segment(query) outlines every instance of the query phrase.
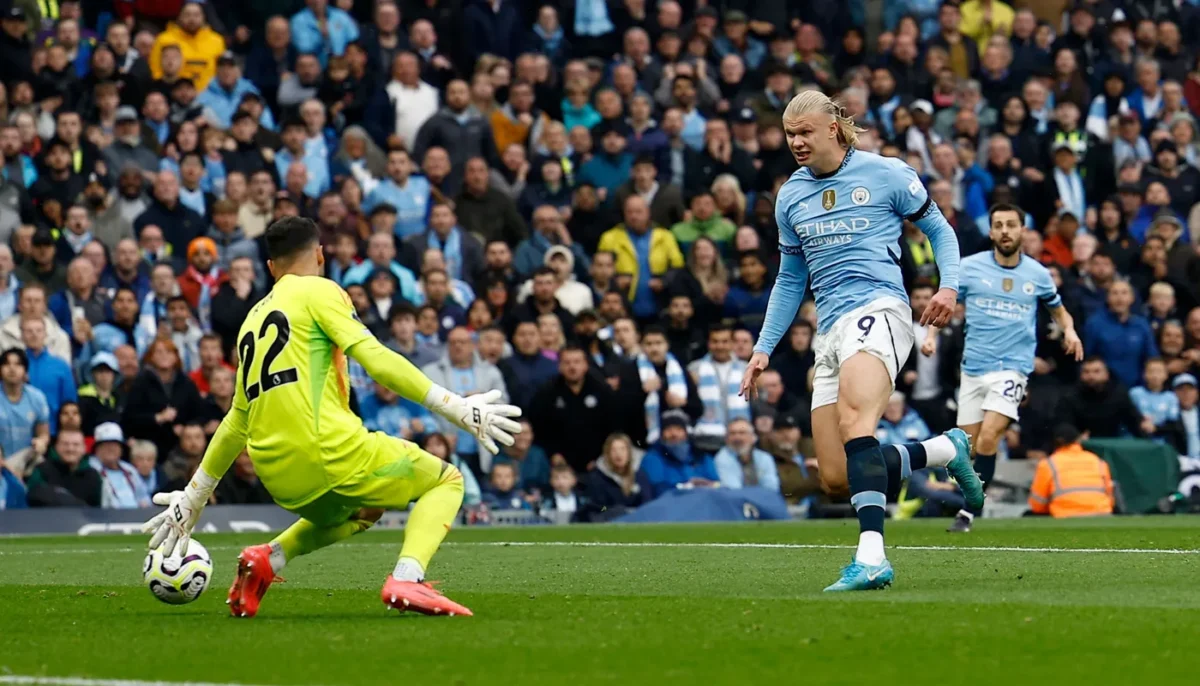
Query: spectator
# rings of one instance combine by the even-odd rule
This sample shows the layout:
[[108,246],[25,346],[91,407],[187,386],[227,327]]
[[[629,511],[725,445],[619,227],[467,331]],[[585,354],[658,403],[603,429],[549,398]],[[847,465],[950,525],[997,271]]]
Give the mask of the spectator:
[[780,491],[779,477],[774,459],[771,455],[755,446],[755,435],[753,427],[749,420],[739,418],[729,422],[726,443],[715,455],[714,462],[721,486],[727,488],[761,487],[775,493]]
[[601,452],[605,439],[617,429],[620,414],[612,389],[600,378],[588,372],[588,356],[583,349],[569,345],[559,352],[558,377],[545,385],[535,394],[529,414],[529,418],[540,444],[551,457],[552,462],[564,461],[578,471],[585,472]]
[[518,466],[519,487],[527,493],[540,498],[541,494],[551,492],[551,466],[544,450],[535,444],[532,424],[526,419],[521,419],[522,431],[514,436],[514,445],[502,447],[498,460],[510,460]]
[[546,264],[547,251],[556,246],[564,246],[568,251],[579,276],[586,275],[591,262],[581,245],[572,240],[571,234],[557,209],[550,205],[539,205],[533,212],[533,233],[516,247],[513,266],[518,275],[527,277],[531,275],[540,267]]
[[[466,326],[466,313],[463,307],[453,300],[450,296],[450,284],[448,275],[444,269],[438,268],[430,268],[423,272],[419,286],[420,292],[424,294],[424,305],[432,309],[437,335],[444,339],[449,330],[457,326]],[[421,331],[421,317],[418,315],[418,330]]]
[[199,91],[205,89],[216,70],[216,62],[227,46],[223,37],[207,25],[204,14],[203,3],[192,0],[188,0],[183,5],[177,20],[168,24],[165,31],[158,35],[148,58],[151,74],[156,79],[163,79],[165,70],[163,50],[168,46],[176,46],[180,52],[182,69],[178,72],[181,77],[191,80]]
[[379,183],[367,196],[363,202],[363,210],[368,213],[385,202],[396,209],[396,219],[394,233],[400,240],[422,233],[430,206],[430,184],[424,177],[412,175],[413,167],[409,152],[403,148],[389,150],[387,157],[387,172],[388,178]]
[[22,341],[28,357],[28,370],[29,384],[41,392],[46,399],[50,420],[50,433],[57,433],[57,416],[60,406],[67,401],[73,402],[77,401],[77,392],[70,366],[67,362],[51,354],[46,347],[46,326],[43,320],[35,318],[21,320],[21,333]]
[[1056,427],[1054,437],[1056,449],[1048,458],[1038,463],[1029,498],[1029,507],[1034,514],[1047,514],[1056,518],[1065,517],[1111,515],[1114,508],[1113,485],[1109,465],[1096,455],[1084,449],[1079,443],[1085,438],[1074,426],[1063,424]]
[[[109,421],[96,427],[93,455],[87,462],[89,467],[99,474],[103,483],[100,506],[106,509],[128,509],[147,508],[151,506],[150,493],[140,475],[133,465],[123,460],[124,446],[124,436],[119,425]],[[70,434],[75,430],[67,430]]]
[[1075,426],[1092,438],[1111,438],[1120,436],[1123,429],[1136,437],[1154,433],[1153,421],[1141,414],[1130,399],[1128,392],[1119,382],[1110,378],[1109,370],[1104,360],[1096,356],[1090,356],[1082,364],[1079,382],[1059,399],[1056,416],[1058,423]]
[[772,287],[766,283],[766,267],[760,255],[755,252],[746,252],[741,255],[738,261],[741,278],[739,282],[730,288],[724,304],[724,314],[751,332],[756,339],[761,328]]
[[421,444],[421,448],[433,455],[452,464],[462,472],[464,485],[464,496],[463,503],[464,507],[471,508],[477,507],[481,503],[482,493],[480,486],[470,467],[451,451],[449,440],[442,434],[434,432],[426,435]]
[[728,219],[719,215],[716,211],[716,205],[711,192],[702,189],[692,196],[690,219],[676,223],[670,229],[683,251],[687,252],[695,241],[702,237],[707,238],[715,243],[722,254],[727,253],[737,227]]
[[644,406],[647,434],[646,443],[656,443],[659,437],[660,419],[666,412],[676,409],[681,410],[694,419],[700,417],[705,409],[703,402],[699,396],[695,381],[683,372],[682,366],[669,351],[665,332],[660,326],[646,327],[641,343],[642,352],[636,358],[641,382],[646,395]]
[[789,414],[776,415],[762,446],[774,459],[779,480],[781,493],[789,504],[798,504],[822,492],[822,486],[816,468],[816,460],[812,457],[807,459],[800,453],[801,429],[796,417]]
[[115,113],[115,122],[114,141],[104,149],[104,159],[109,168],[121,169],[127,166],[135,167],[144,173],[151,173],[159,169],[160,165],[159,157],[143,138],[137,112],[132,106],[120,106]]
[[683,185],[686,192],[694,193],[704,189],[712,189],[714,182],[722,175],[729,174],[736,178],[741,188],[752,188],[755,182],[756,172],[753,162],[753,157],[733,144],[727,123],[720,119],[713,119],[704,126],[702,146],[685,157],[686,171]]
[[[419,256],[424,260],[430,250],[438,252],[443,262],[441,266],[452,279],[465,282],[474,281],[484,270],[484,251],[479,239],[460,225],[453,207],[449,202],[435,202],[431,209],[427,230],[410,236],[404,243],[409,255]],[[469,305],[471,298],[460,304]]]
[[47,309],[47,288],[36,282],[29,282],[21,291],[18,302],[19,312],[6,319],[0,326],[0,348],[5,349],[14,347],[25,348],[22,339],[21,322],[27,319],[40,319],[45,323],[46,339],[46,347],[52,355],[69,363],[72,359],[72,348],[70,339]]
[[151,204],[134,222],[134,229],[139,237],[144,238],[142,234],[149,226],[170,227],[170,236],[165,235],[173,255],[185,255],[190,242],[204,233],[205,229],[203,218],[197,213],[180,202],[180,191],[178,178],[173,171],[161,171],[154,178],[154,198]]
[[328,0],[306,0],[306,8],[291,17],[290,28],[292,43],[298,52],[319,55],[323,67],[330,56],[342,56],[348,45],[359,38],[358,25],[349,14],[337,7],[329,7]]
[[78,388],[78,401],[81,415],[82,429],[85,435],[93,435],[97,426],[106,422],[119,422],[124,404],[124,400],[116,386],[119,365],[115,356],[110,351],[95,353],[87,367],[93,382]]
[[1084,329],[1085,347],[1089,355],[1101,357],[1118,381],[1127,387],[1136,385],[1141,375],[1141,369],[1147,360],[1158,355],[1158,351],[1153,332],[1145,317],[1131,312],[1135,297],[1128,281],[1115,281],[1108,290],[1108,310],[1088,316]]
[[593,511],[593,519],[609,520],[646,503],[653,497],[652,487],[645,474],[640,469],[640,456],[634,454],[631,440],[625,434],[611,434],[605,441],[600,458],[596,461],[594,469],[585,474],[585,491],[589,505]]
[[1185,450],[1180,450],[1181,454],[1194,458],[1200,457],[1200,411],[1197,407],[1198,396],[1197,389],[1197,381],[1194,375],[1185,373],[1177,376],[1171,384],[1178,399],[1180,421],[1183,429]]
[[203,334],[202,329],[193,317],[192,312],[186,300],[181,296],[175,296],[168,301],[167,316],[166,322],[160,326],[159,337],[168,336],[180,354],[183,373],[190,374],[200,367],[199,350],[199,342]]
[[721,323],[712,326],[708,331],[707,346],[708,354],[688,365],[688,371],[696,386],[698,396],[704,407],[703,413],[693,430],[693,437],[698,447],[715,451],[725,440],[725,428],[737,419],[750,420],[750,412],[745,398],[739,394],[740,380],[745,368],[745,364],[732,356],[732,326]]
[[132,383],[121,423],[133,437],[152,440],[161,454],[169,453],[176,443],[178,432],[177,428],[196,421],[207,421],[209,412],[196,388],[183,372],[180,353],[171,340],[157,339],[150,346],[145,357],[145,367]]
[[510,60],[515,59],[520,49],[523,33],[519,8],[510,0],[495,0],[491,3],[473,3],[466,7],[463,14],[464,30],[462,38],[466,51],[466,59],[472,64],[476,63],[481,55],[489,54]]
[[512,389],[510,393],[513,403],[527,413],[531,410],[533,400],[539,390],[554,378],[558,371],[555,363],[541,353],[539,347],[538,328],[535,322],[525,321],[517,324],[513,334],[513,354],[501,360],[498,366],[504,378],[506,388]]
[[605,232],[600,239],[599,250],[612,252],[617,255],[616,269],[618,287],[627,292],[634,315],[643,320],[655,317],[658,311],[657,296],[664,288],[663,276],[668,269],[678,269],[684,266],[683,257],[673,235],[666,229],[652,225],[648,204],[641,196],[629,196],[623,206],[624,222]]
[[398,395],[384,386],[376,383],[371,386],[373,392],[362,397],[359,402],[359,411],[368,430],[381,432],[399,438],[410,440],[415,436],[423,434],[428,430],[423,421],[410,410],[407,403],[401,401]]
[[76,258],[70,264],[67,271],[67,289],[50,296],[48,307],[63,332],[75,339],[75,343],[80,345],[91,339],[91,327],[104,321],[109,304],[107,298],[96,288],[97,280],[94,265],[86,258]]
[[283,147],[275,152],[274,161],[278,177],[285,179],[292,173],[292,169],[298,162],[301,168],[303,182],[300,189],[287,188],[291,193],[300,190],[310,199],[318,198],[330,189],[332,179],[328,158],[315,148],[306,145],[307,131],[304,121],[297,119],[288,119],[283,125],[282,133]]
[[28,383],[29,358],[22,349],[10,348],[0,354],[0,381],[3,385],[4,394],[0,401],[0,415],[4,420],[0,433],[0,449],[8,465],[19,475],[25,474],[37,463],[46,452],[50,434],[49,428],[50,414],[45,394]]
[[205,334],[200,337],[198,344],[198,367],[188,375],[202,396],[208,396],[210,389],[210,383],[213,373],[218,369],[224,368],[233,371],[234,367],[225,361],[222,345],[221,338],[214,334]]
[[[504,402],[508,402],[509,396],[501,372],[494,366],[475,357],[475,346],[468,331],[463,326],[455,326],[447,334],[447,354],[442,359],[422,369],[434,383],[464,396],[489,390],[501,390]],[[483,473],[491,457],[469,432],[454,428],[446,419],[438,419],[440,428],[444,432],[454,431],[452,441],[456,454],[476,472]]]
[[84,435],[78,431],[63,431],[56,436],[54,449],[37,467],[27,482],[29,504],[34,507],[78,507],[83,506],[98,507],[102,505],[103,478],[83,460],[86,453]]
[[574,470],[566,464],[560,464],[553,467],[551,474],[549,495],[540,504],[539,512],[544,515],[554,512],[565,519],[559,521],[579,522],[584,521],[585,513],[589,510],[589,506],[584,495],[580,491],[578,487],[578,479]]
[[161,468],[157,463],[158,456],[157,451],[153,443],[143,440],[131,440],[129,448],[130,462],[137,473],[137,478],[146,492],[152,496],[166,488],[166,478]]
[[532,506],[529,495],[519,488],[516,467],[511,462],[503,461],[493,465],[489,486],[483,491],[483,503],[491,508],[501,510],[531,510]]
[[427,119],[418,132],[412,148],[413,159],[424,161],[433,148],[441,148],[448,155],[452,172],[461,182],[461,172],[467,160],[477,157],[495,159],[496,149],[488,122],[470,100],[470,90],[466,81],[455,79],[447,82],[444,105],[437,113]]
[[482,158],[475,157],[466,161],[463,190],[455,199],[455,208],[462,227],[468,231],[474,233],[485,243],[495,239],[502,239],[512,247],[517,245],[527,234],[527,229],[517,210],[514,202],[498,190],[490,187],[487,162]]
[[876,437],[881,443],[902,445],[908,443],[919,442],[933,436],[924,419],[914,409],[906,405],[906,397],[902,392],[897,391],[892,393],[875,433]]
[[218,503],[223,504],[246,505],[268,505],[274,502],[272,497],[256,474],[254,465],[247,452],[243,451],[238,456],[233,463],[232,468],[221,480],[214,494]]
[[25,284],[42,284],[49,292],[58,292],[66,287],[66,269],[64,264],[57,259],[56,242],[51,231],[39,230],[33,236],[31,254],[17,268],[15,273],[19,281]]
[[527,298],[508,313],[505,323],[506,330],[511,336],[519,322],[537,322],[539,315],[552,314],[558,319],[564,332],[574,330],[574,316],[560,304],[557,294],[561,286],[557,272],[552,267],[542,267],[533,274],[530,292],[531,297]]
[[217,290],[212,300],[212,329],[222,340],[226,359],[230,359],[235,340],[240,330],[241,324],[250,309],[263,297],[263,292],[255,286],[255,264],[249,257],[237,257],[231,261],[228,278]]
[[215,267],[223,273],[227,272],[232,261],[239,257],[247,257],[255,263],[262,263],[258,244],[246,235],[238,225],[238,205],[228,198],[217,201],[212,207],[212,225],[204,236],[213,242],[217,253],[217,262]]
[[389,330],[392,336],[385,341],[388,347],[404,356],[419,369],[435,362],[441,355],[428,345],[417,340],[416,333],[416,312],[411,305],[406,302],[400,302],[393,305],[389,318]]
[[175,486],[190,479],[202,460],[207,444],[207,439],[203,426],[194,422],[187,422],[179,425],[177,432],[178,436],[178,444],[168,453],[163,465],[165,474],[169,480],[168,490],[177,490]]
[[624,207],[625,201],[632,195],[640,195],[649,203],[652,221],[659,225],[670,227],[683,220],[686,212],[679,187],[671,182],[655,180],[659,173],[656,161],[648,155],[643,155],[634,161],[629,180],[615,189],[615,206]]
[[188,267],[178,278],[179,292],[189,307],[198,312],[202,322],[211,326],[212,309],[212,300],[219,287],[228,281],[228,276],[217,264],[218,249],[214,240],[206,237],[198,237],[190,242],[187,248]]
[[689,423],[686,413],[674,410],[663,413],[661,437],[656,435],[655,443],[644,455],[640,467],[650,484],[653,497],[657,498],[674,488],[712,487],[719,484],[719,478],[711,456],[697,453],[688,441],[687,428]]

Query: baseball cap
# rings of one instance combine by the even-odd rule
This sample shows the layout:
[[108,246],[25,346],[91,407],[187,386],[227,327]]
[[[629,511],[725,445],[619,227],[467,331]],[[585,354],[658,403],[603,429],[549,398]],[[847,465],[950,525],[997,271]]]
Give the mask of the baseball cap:
[[1165,151],[1169,151],[1178,154],[1178,149],[1173,140],[1161,140],[1155,148],[1155,155],[1159,154]]
[[102,367],[106,367],[114,372],[119,372],[119,363],[113,354],[105,350],[94,355],[90,360],[89,369],[93,371]]
[[589,320],[598,321],[599,319],[597,312],[593,309],[589,308],[581,311],[575,316],[575,321],[578,322],[582,320]]
[[1168,223],[1173,224],[1177,227],[1182,228],[1182,223],[1176,214],[1169,208],[1163,208],[1156,213],[1153,218],[1152,224],[1156,225],[1162,223]]
[[661,426],[664,429],[670,426],[678,426],[686,429],[689,424],[687,415],[683,412],[679,410],[668,410],[662,414]]
[[398,210],[394,205],[385,202],[375,206],[369,214],[369,218],[373,218],[378,215],[385,213],[394,215],[398,214]]
[[138,116],[136,110],[131,106],[125,105],[117,108],[115,115],[115,121],[119,123],[125,121],[138,121]]
[[46,247],[55,245],[55,238],[52,232],[46,229],[41,229],[36,231],[32,238],[32,247]]
[[726,24],[739,23],[745,23],[748,21],[747,16],[742,10],[731,10],[725,13],[724,21]]
[[776,416],[773,426],[773,430],[790,429],[799,429],[799,421],[795,416],[789,413],[783,413]]
[[218,66],[229,65],[236,65],[237,61],[233,52],[227,50],[218,57],[216,62]]
[[909,107],[910,111],[921,111],[928,115],[934,115],[934,108],[931,102],[925,99],[917,99],[912,102]]
[[698,19],[703,17],[708,18],[717,19],[719,16],[717,10],[711,6],[700,7],[696,12],[695,17]]
[[275,202],[289,202],[299,207],[299,204],[295,198],[287,190],[281,189],[275,193]]
[[755,123],[757,122],[757,116],[753,109],[749,107],[743,107],[734,115],[733,119],[734,123],[746,124]]
[[115,422],[106,422],[97,426],[94,433],[95,445],[112,442],[124,444],[124,439],[123,432],[119,424]]
[[1194,387],[1198,386],[1197,380],[1195,376],[1189,373],[1185,373],[1177,376],[1172,383],[1172,388],[1178,388],[1185,385],[1190,385]]
[[1137,114],[1131,111],[1127,111],[1119,114],[1118,117],[1119,122],[1126,123],[1134,123],[1139,121]]
[[1060,140],[1054,143],[1052,147],[1052,151],[1056,153],[1060,151],[1065,150],[1071,152],[1073,155],[1075,152],[1070,142],[1064,139],[1065,140]]
[[20,6],[14,5],[7,10],[3,15],[3,19],[19,21],[26,21],[27,18],[24,11]]
[[1143,191],[1139,184],[1127,182],[1118,185],[1117,190],[1118,193],[1124,193],[1141,195]]

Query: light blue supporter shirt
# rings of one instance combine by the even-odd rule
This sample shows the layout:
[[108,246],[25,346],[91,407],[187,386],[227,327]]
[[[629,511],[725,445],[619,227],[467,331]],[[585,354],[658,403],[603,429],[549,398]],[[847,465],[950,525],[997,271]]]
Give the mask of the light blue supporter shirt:
[[37,424],[44,423],[48,425],[50,417],[48,404],[45,395],[39,390],[27,384],[23,387],[20,399],[14,404],[0,388],[0,449],[5,457],[10,457],[23,449],[31,446]]
[[1033,371],[1036,346],[1037,307],[1040,302],[1052,310],[1063,304],[1049,271],[1037,261],[1023,254],[1017,266],[1008,268],[996,263],[993,250],[966,257],[963,262],[958,299],[966,304],[965,343],[962,359],[963,374],[976,376],[999,371],[1015,371],[1028,376]]
[[899,240],[905,219],[913,221],[931,240],[943,288],[958,289],[959,254],[956,235],[926,191],[915,171],[902,161],[849,148],[841,166],[832,173],[817,176],[808,167],[797,170],[782,187],[776,200],[776,216],[780,237],[781,266],[755,352],[771,352],[792,323],[810,276],[818,317],[818,333],[826,333],[843,315],[883,297],[894,297],[908,303],[901,270]]
[[413,175],[408,178],[403,189],[390,178],[383,180],[369,193],[363,202],[363,212],[368,215],[378,206],[386,203],[396,208],[397,214],[394,230],[395,235],[402,239],[420,233],[424,233],[427,229],[426,219],[429,207],[431,187],[425,176]]
[[1168,422],[1180,419],[1180,407],[1178,397],[1172,390],[1164,390],[1156,392],[1150,390],[1144,386],[1137,386],[1129,391],[1131,400],[1140,413],[1151,418],[1157,428]]

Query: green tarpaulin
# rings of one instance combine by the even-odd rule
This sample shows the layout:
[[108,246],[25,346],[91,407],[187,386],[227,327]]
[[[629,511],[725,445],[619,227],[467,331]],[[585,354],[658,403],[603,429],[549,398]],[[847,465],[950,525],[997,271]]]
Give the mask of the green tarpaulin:
[[1128,514],[1143,514],[1157,511],[1157,503],[1163,497],[1175,491],[1179,483],[1180,471],[1178,456],[1173,448],[1147,440],[1127,439],[1097,439],[1084,442],[1083,447],[1105,460],[1110,466],[1114,481],[1118,484],[1124,507],[1124,512]]

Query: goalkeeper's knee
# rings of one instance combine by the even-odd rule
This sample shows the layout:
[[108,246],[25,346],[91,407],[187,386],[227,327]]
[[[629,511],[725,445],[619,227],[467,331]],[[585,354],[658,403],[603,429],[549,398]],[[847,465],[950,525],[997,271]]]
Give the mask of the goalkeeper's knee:
[[438,484],[434,487],[440,489],[444,488],[451,492],[456,494],[461,507],[461,501],[464,495],[464,482],[462,474],[458,468],[449,462],[445,462],[439,477]]

